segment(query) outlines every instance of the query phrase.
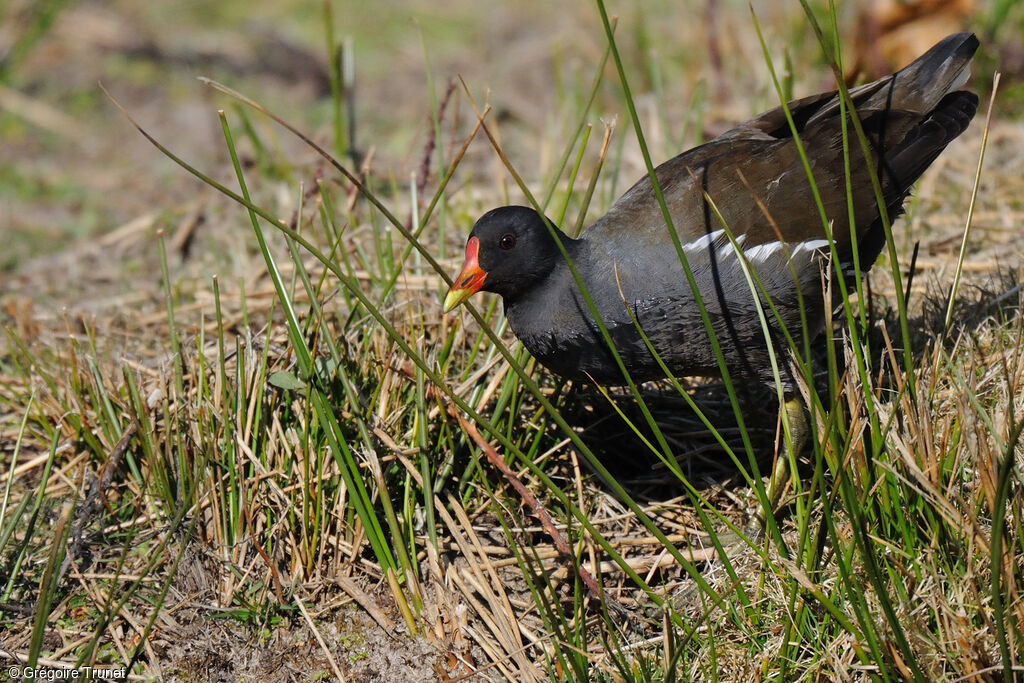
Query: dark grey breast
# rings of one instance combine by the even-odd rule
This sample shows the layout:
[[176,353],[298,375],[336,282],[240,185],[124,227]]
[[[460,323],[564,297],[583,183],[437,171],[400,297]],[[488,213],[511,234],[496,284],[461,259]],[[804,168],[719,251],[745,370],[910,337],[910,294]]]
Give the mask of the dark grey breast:
[[[843,271],[850,271],[854,239],[858,243],[861,271],[870,268],[884,244],[884,233],[870,174],[872,167],[878,173],[889,218],[896,218],[913,183],[945,147],[966,128],[977,108],[977,95],[956,89],[965,83],[978,41],[969,33],[947,37],[912,64],[887,78],[853,89],[850,93],[871,149],[865,157],[852,130],[848,133],[851,176],[848,194],[841,108],[837,93],[825,93],[788,103],[826,215],[821,217],[793,132],[780,106],[660,165],[655,172],[678,238],[733,374],[772,381],[766,341],[757,312],[767,293],[779,314],[768,332],[777,343],[780,321],[797,338],[804,319],[812,336],[819,334],[824,307],[820,275],[829,252],[825,224],[829,224]],[[576,241],[564,240],[602,319],[635,381],[664,376],[635,326],[631,313],[674,375],[717,374],[718,367],[691,288],[686,279],[675,244],[648,177],[634,185]],[[615,384],[624,381],[570,272],[560,263],[542,284],[505,303],[513,331],[543,364],[560,375]],[[755,273],[764,288],[755,298],[747,273]],[[797,295],[802,293],[808,316],[801,319]],[[854,221],[849,220],[851,199]]]

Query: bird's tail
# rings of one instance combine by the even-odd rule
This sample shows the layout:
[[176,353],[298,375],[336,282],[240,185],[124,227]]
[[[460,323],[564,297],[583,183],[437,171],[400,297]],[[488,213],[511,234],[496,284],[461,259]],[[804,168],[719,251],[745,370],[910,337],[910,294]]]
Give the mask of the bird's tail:
[[[885,111],[915,113],[923,116],[931,114],[940,104],[945,97],[965,84],[970,76],[970,62],[979,45],[977,38],[972,33],[959,33],[948,36],[910,64],[894,74],[850,90],[850,97],[859,111]],[[837,99],[814,114],[806,125],[811,126],[818,120],[827,118],[838,114],[839,103]]]

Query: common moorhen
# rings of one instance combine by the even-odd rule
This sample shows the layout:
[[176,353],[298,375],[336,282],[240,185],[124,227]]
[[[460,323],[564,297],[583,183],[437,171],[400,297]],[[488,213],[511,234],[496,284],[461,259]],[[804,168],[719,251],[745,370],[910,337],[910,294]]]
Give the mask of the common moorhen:
[[[866,273],[886,242],[869,168],[876,170],[889,219],[898,216],[912,185],[950,142],[965,130],[977,110],[977,95],[959,89],[969,77],[969,63],[979,43],[972,34],[949,35],[900,72],[849,91],[872,151],[866,160],[852,126],[848,126],[849,179],[846,174],[840,97],[833,91],[786,104],[806,155],[839,262],[830,262],[829,237],[785,110],[778,107],[660,165],[655,171],[679,244],[678,249],[648,176],[641,179],[577,240],[551,229],[533,208],[514,206],[493,209],[478,219],[469,236],[463,269],[443,302],[448,312],[480,289],[502,295],[510,328],[537,360],[559,376],[622,385],[623,377],[555,240],[562,243],[631,377],[638,382],[665,377],[639,331],[637,324],[668,369],[678,377],[721,373],[680,256],[685,256],[732,377],[775,383],[753,292],[757,290],[777,349],[781,340],[779,321],[798,340],[804,324],[811,338],[822,332],[825,307],[822,272],[842,273],[850,279],[856,266]],[[787,392],[794,390],[793,375],[781,378]],[[759,284],[752,288],[745,273],[746,265]]]

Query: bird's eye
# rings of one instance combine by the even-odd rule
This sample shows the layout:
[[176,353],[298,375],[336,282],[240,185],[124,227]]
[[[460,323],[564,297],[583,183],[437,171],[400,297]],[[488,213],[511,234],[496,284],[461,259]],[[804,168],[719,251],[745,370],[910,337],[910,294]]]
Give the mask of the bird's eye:
[[515,246],[516,240],[514,235],[510,234],[505,234],[499,241],[499,245],[501,249],[507,250],[511,249]]

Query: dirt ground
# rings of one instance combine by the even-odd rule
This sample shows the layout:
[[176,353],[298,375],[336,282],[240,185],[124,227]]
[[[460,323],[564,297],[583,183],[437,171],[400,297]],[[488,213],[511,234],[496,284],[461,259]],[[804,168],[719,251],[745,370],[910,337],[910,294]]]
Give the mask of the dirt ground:
[[[127,122],[97,86],[100,82],[139,122],[175,152],[222,181],[233,177],[216,112],[233,105],[196,78],[205,75],[243,91],[322,141],[329,139],[328,75],[319,2],[138,3],[127,0],[66,2],[26,52],[8,64],[0,83],[0,261],[0,320],[27,336],[65,328],[69,319],[98,323],[108,358],[153,359],[165,352],[151,339],[132,335],[134,321],[160,316],[163,304],[155,229],[164,228],[173,241],[173,277],[185,282],[206,277],[225,263],[255,258],[242,211],[168,162]],[[357,147],[394,178],[406,178],[419,167],[430,129],[427,69],[441,91],[450,79],[463,78],[474,95],[491,100],[516,165],[529,169],[548,169],[557,153],[550,136],[566,77],[587,80],[605,45],[596,8],[584,0],[487,4],[456,0],[431,4],[338,2],[334,11],[340,34],[353,36],[357,79]],[[153,670],[174,681],[322,680],[335,675],[321,645],[305,623],[256,627],[210,616],[200,579],[176,587],[173,614],[153,638]],[[351,681],[432,681],[457,668],[432,640],[392,634],[353,602],[316,623]],[[718,85],[703,126],[712,134],[773,104],[758,46],[738,37],[750,35],[748,13],[730,10],[717,20],[721,64],[699,57],[680,69],[690,80],[663,84],[668,108],[684,112],[695,85],[704,78]],[[626,42],[641,36],[673,59],[682,51],[707,52],[705,3],[680,11],[670,2],[651,2],[620,8]],[[975,256],[979,262],[1020,262],[1019,207],[1015,217],[981,212],[976,218],[991,239]],[[1008,122],[994,129],[989,163],[1022,177],[1019,124]],[[0,9],[0,57],[21,39],[34,3],[15,0]],[[501,175],[499,164],[485,144],[470,149],[459,184]],[[975,129],[940,163],[949,173],[972,174],[981,129]],[[922,251],[920,267],[937,272],[956,245],[936,236]],[[766,26],[788,26],[801,19],[800,6],[766,9],[758,16]],[[828,86],[830,76],[819,64],[797,81],[800,94]],[[286,156],[308,161],[311,152],[280,132],[271,134]],[[670,138],[652,117],[651,144],[666,157]],[[626,118],[608,96],[595,115]],[[626,176],[639,176],[641,161],[627,153]],[[4,415],[2,441],[20,416]]]

